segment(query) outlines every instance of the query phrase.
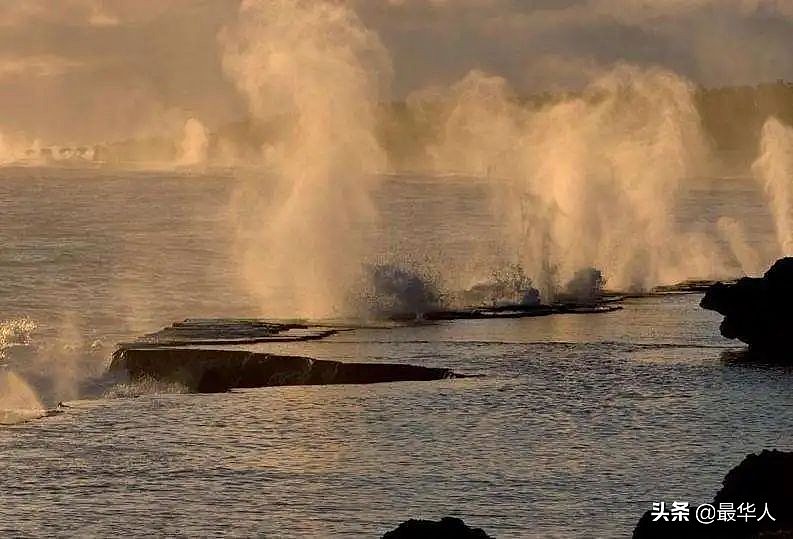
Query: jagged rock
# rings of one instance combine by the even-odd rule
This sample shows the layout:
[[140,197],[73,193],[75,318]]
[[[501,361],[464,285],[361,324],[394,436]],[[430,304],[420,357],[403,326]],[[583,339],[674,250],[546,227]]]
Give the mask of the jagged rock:
[[411,519],[401,524],[395,529],[384,534],[382,539],[436,539],[440,538],[459,539],[492,539],[482,529],[469,527],[461,519],[450,517],[444,517],[439,521],[419,520]]
[[793,339],[790,334],[793,327],[793,257],[779,259],[765,274],[762,278],[743,278],[732,284],[717,283],[710,287],[701,301],[701,307],[718,312],[725,317],[720,327],[721,334],[727,338],[740,340],[749,345],[753,350],[777,354],[793,350]]
[[660,520],[654,522],[650,510],[643,515],[633,533],[633,539],[665,539],[669,538],[690,539],[705,539],[793,538],[793,452],[770,451],[764,450],[759,455],[751,454],[727,474],[723,482],[723,487],[716,495],[712,504],[717,511],[722,503],[732,503],[736,510],[741,503],[754,504],[757,518],[761,516],[767,503],[769,512],[775,521],[769,518],[744,520],[738,517],[734,522],[715,521],[711,524],[700,524],[695,517],[696,504],[692,504],[689,522],[676,522]]
[[178,383],[193,391],[202,392],[222,392],[234,388],[246,388],[291,385],[358,384],[404,381],[426,381],[457,377],[451,370],[402,364],[362,363],[348,363],[295,356],[278,355],[237,350],[160,347],[150,346],[139,348],[121,348],[114,353],[110,371],[125,371],[132,380],[151,379],[168,383]]

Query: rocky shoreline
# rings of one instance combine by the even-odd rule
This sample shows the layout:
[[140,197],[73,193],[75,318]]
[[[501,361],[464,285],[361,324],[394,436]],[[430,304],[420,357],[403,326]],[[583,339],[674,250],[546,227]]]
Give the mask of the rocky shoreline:
[[719,329],[723,336],[730,339],[737,339],[747,344],[752,352],[763,354],[770,358],[790,358],[790,350],[793,343],[790,332],[793,327],[793,257],[780,259],[760,278],[744,277],[733,283],[717,283],[708,288],[700,304],[702,308],[720,313],[725,317]]

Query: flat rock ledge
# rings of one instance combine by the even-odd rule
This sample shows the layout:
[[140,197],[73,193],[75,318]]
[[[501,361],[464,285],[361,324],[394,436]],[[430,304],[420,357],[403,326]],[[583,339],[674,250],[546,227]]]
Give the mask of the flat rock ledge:
[[[676,284],[659,286],[645,292],[605,291],[599,292],[595,298],[583,302],[572,299],[548,304],[510,304],[495,306],[471,306],[460,309],[444,309],[430,310],[421,314],[420,319],[428,321],[443,321],[475,319],[525,318],[572,314],[601,314],[612,313],[623,309],[621,302],[626,299],[645,298],[673,295],[696,294],[704,292],[714,285],[717,281],[707,280],[688,280]],[[388,318],[393,321],[407,321],[416,319],[416,313],[391,314]]]
[[[698,523],[694,514],[698,504],[690,503],[690,522],[654,521],[650,511],[646,512],[639,521],[633,533],[633,539],[718,539],[793,538],[793,452],[765,450],[758,454],[750,454],[737,466],[728,472],[723,481],[723,487],[710,504],[718,511],[721,503],[732,503],[737,512],[739,505],[745,503],[754,505],[755,519],[737,518],[733,521],[716,521],[710,524]],[[770,515],[776,520],[768,518],[758,519],[764,512],[767,503]]]
[[462,539],[493,539],[480,528],[472,528],[466,525],[463,520],[451,517],[445,517],[438,521],[421,520],[411,519],[402,523],[395,529],[384,534],[382,539],[435,539],[439,538]]
[[121,348],[114,353],[110,368],[111,372],[125,371],[131,380],[153,379],[161,382],[181,384],[191,391],[206,393],[224,392],[236,388],[250,388],[276,386],[346,384],[366,384],[405,381],[426,381],[460,377],[448,369],[399,364],[369,363],[349,363],[296,356],[278,355],[238,350],[156,347],[140,348]]
[[[548,316],[558,314],[591,314],[608,313],[621,310],[622,306],[600,303],[596,304],[580,304],[524,305],[514,304],[495,307],[474,307],[456,310],[444,310],[430,311],[422,314],[421,319],[428,321],[449,321],[454,320],[479,319],[526,318]],[[415,314],[390,316],[391,320],[398,321],[415,318]]]
[[312,326],[299,323],[281,323],[255,319],[187,319],[181,322],[177,322],[159,331],[141,336],[134,343],[121,343],[119,347],[213,345],[251,344],[273,342],[294,342],[324,339],[348,328],[325,326]]
[[126,373],[131,381],[150,380],[181,385],[191,391],[205,393],[223,392],[236,388],[247,388],[295,385],[361,384],[407,381],[426,381],[462,377],[445,368],[435,368],[405,364],[369,363],[351,363],[253,351],[241,349],[240,345],[274,342],[293,342],[322,339],[347,328],[339,328],[243,319],[189,319],[175,324],[158,332],[146,335],[134,342],[121,344],[113,355],[109,371]]

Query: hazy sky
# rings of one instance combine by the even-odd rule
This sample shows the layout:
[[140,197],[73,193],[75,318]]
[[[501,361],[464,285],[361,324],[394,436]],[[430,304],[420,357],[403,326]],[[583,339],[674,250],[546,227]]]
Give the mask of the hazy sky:
[[[394,67],[393,94],[398,98],[427,85],[450,83],[474,68],[505,76],[522,92],[578,86],[591,74],[617,61],[663,65],[706,86],[793,78],[793,0],[351,0],[366,25],[378,33],[391,54]],[[245,108],[221,69],[217,33],[236,18],[238,0],[0,0],[0,133],[22,132],[52,142],[84,142],[168,130],[192,113],[211,126],[239,117]]]

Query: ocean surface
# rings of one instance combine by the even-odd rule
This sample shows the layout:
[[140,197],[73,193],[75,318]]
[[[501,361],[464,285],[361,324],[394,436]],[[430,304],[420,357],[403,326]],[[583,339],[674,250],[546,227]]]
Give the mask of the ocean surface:
[[[268,388],[211,395],[169,393],[176,388],[132,387],[101,375],[115,344],[187,317],[267,315],[246,290],[231,248],[239,226],[230,204],[240,181],[228,172],[195,173],[6,168],[0,172],[0,374],[14,371],[45,408],[66,401],[66,413],[0,427],[0,536],[106,536],[377,537],[407,518],[457,516],[497,537],[626,538],[651,502],[679,500],[697,504],[711,500],[726,472],[747,454],[766,448],[793,450],[793,371],[785,367],[741,363],[738,344],[718,336],[719,316],[698,308],[699,295],[676,295],[628,300],[619,312],[511,320],[464,321],[345,332],[323,341],[270,345],[267,349],[340,360],[405,362],[450,368],[479,377],[431,382],[346,386]],[[460,265],[475,251],[482,266],[498,255],[485,248],[499,232],[482,200],[486,188],[475,180],[411,177],[384,177],[376,194],[384,250],[396,244],[414,259],[427,251]],[[685,223],[713,223],[721,214],[742,218],[755,244],[771,242],[771,225],[759,191],[749,179],[691,181],[678,218]]]

